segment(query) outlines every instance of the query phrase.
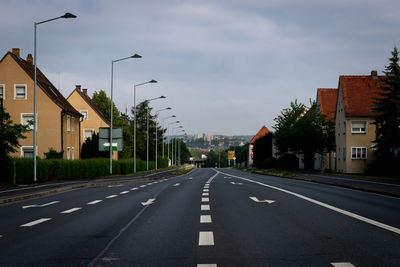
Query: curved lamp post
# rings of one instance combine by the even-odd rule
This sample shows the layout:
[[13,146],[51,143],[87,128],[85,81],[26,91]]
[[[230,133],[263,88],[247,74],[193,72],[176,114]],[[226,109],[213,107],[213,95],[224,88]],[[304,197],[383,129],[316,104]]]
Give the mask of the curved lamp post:
[[72,18],[76,18],[76,16],[70,13],[65,13],[64,15],[54,18],[39,22],[34,22],[34,113],[33,124],[34,122],[33,131],[34,129],[33,138],[33,149],[34,171],[34,182],[38,181],[37,180],[37,163],[36,159],[37,155],[37,148],[36,150],[37,144],[37,102],[36,98],[37,92],[36,93],[37,77],[37,52],[36,54],[37,46],[37,25],[38,25],[59,19],[63,18],[67,19]]

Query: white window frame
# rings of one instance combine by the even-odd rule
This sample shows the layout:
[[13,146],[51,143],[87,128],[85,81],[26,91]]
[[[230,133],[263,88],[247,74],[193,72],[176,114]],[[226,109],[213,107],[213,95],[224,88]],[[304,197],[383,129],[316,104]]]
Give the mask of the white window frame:
[[[26,100],[27,98],[27,84],[14,84],[14,99],[17,100]],[[17,95],[17,87],[19,86],[24,86],[25,88],[25,97],[23,98],[18,98]]]
[[71,151],[70,147],[67,147],[67,160],[70,160],[71,155]]
[[73,116],[71,116],[71,131],[74,132],[75,132],[75,121]]
[[74,160],[75,159],[74,156],[75,151],[73,146],[71,149],[71,159]]
[[[88,110],[80,110],[80,112],[83,116],[82,120],[88,120]],[[82,113],[86,113],[86,117],[84,114]]]
[[83,138],[85,142],[88,138],[85,137],[85,131],[91,131],[92,133],[90,137],[91,138],[94,132],[95,132],[93,128],[84,128],[83,131]]
[[25,158],[24,149],[32,149],[33,152],[33,146],[21,146],[21,158]]
[[69,132],[71,131],[71,117],[72,116],[68,115],[66,117],[67,122],[65,123],[67,124],[66,127],[67,128],[66,131]]
[[[367,132],[367,121],[363,120],[353,120],[355,121],[351,121],[351,133],[362,134],[368,133]],[[357,128],[353,127],[353,123],[364,123],[365,125],[364,131],[362,131],[362,128]],[[359,129],[360,130],[355,130],[355,129]]]
[[[368,151],[367,147],[351,147],[351,159],[359,159],[363,160],[367,159],[367,155]],[[362,150],[365,150],[365,157],[361,157],[363,156]],[[354,155],[353,150],[356,149],[355,157],[352,155]],[[358,150],[360,150],[360,154],[358,154]]]
[[0,87],[2,90],[3,97],[0,97],[0,99],[5,99],[5,84],[0,84]]
[[[25,119],[23,119],[25,115],[29,115],[32,116],[33,120],[34,118],[34,114],[32,113],[21,113],[20,116],[20,120],[22,125],[27,125],[24,120]],[[31,126],[30,124],[29,130],[33,130],[34,128],[34,124],[32,124]],[[36,128],[38,131],[37,124],[38,124],[37,121],[37,115],[36,118]]]

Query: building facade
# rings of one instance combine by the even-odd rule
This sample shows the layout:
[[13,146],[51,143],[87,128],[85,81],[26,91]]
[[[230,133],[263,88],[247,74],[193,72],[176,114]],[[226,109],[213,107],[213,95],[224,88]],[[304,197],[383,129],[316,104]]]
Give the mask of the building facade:
[[253,162],[254,155],[253,150],[255,141],[261,137],[266,135],[270,132],[266,126],[263,126],[258,132],[252,139],[249,144],[248,165],[249,168],[253,167],[253,166],[254,160]]

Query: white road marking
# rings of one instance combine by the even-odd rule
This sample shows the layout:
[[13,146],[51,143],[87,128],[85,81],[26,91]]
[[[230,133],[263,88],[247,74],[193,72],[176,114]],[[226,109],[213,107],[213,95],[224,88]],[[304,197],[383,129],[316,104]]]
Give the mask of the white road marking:
[[201,246],[207,246],[214,245],[214,241],[213,232],[211,231],[206,231],[202,232],[199,232],[199,241],[198,245]]
[[146,187],[146,185],[141,185],[140,188],[142,188]]
[[181,183],[177,183],[172,186],[176,187],[180,185],[180,184]]
[[197,267],[217,267],[217,264],[197,264]]
[[186,178],[189,180],[190,180],[194,179],[191,177]]
[[209,202],[209,198],[202,198],[202,200],[200,201],[205,202]]
[[204,188],[205,189],[209,189],[209,186],[205,185]]
[[210,210],[210,205],[201,205],[201,210],[203,211],[205,211],[208,210],[206,211]]
[[132,188],[129,190],[134,191],[139,189],[136,187]]
[[86,204],[89,205],[93,205],[101,202],[104,200],[96,200],[92,201]]
[[26,206],[22,206],[23,209],[30,208],[43,207],[59,203],[61,201],[55,201],[51,202],[39,205],[37,204],[30,205]]
[[233,185],[243,185],[243,183],[229,182]]
[[202,193],[202,196],[209,196],[209,193]]
[[273,200],[260,200],[256,197],[249,197],[250,199],[256,202],[259,202],[266,203],[270,204],[276,202]]
[[51,220],[51,218],[42,218],[37,220],[21,225],[19,226],[21,227],[29,227],[45,222],[49,220]]
[[109,188],[116,187],[120,187],[125,185],[123,184],[118,184],[116,185],[108,185]]
[[210,223],[212,222],[211,215],[201,215],[200,218],[200,223]]
[[203,192],[209,192],[209,189],[203,189]]
[[128,191],[124,191],[120,192],[120,194],[126,194],[130,192]]
[[2,236],[4,235],[0,235],[0,238],[4,237]]
[[109,196],[105,197],[108,199],[109,199],[117,197],[117,195],[111,195]]
[[145,202],[141,202],[142,205],[145,206],[149,205],[154,203],[155,199],[154,198],[150,198],[152,199],[149,199]]
[[60,212],[60,213],[64,214],[68,214],[79,210],[83,208],[79,207],[75,207],[77,208],[74,208]]
[[354,265],[349,262],[338,262],[334,263],[331,263],[331,265],[333,265],[335,267],[355,267]]
[[[238,176],[228,174],[224,173],[224,174],[244,180],[250,182],[254,183],[273,189],[286,193],[307,201],[334,211],[350,217],[364,222],[378,227],[395,233],[400,234],[400,229],[368,218],[359,215],[342,209],[336,207],[322,202],[317,200],[312,199],[303,195],[287,190],[274,186],[269,185],[259,182],[254,181],[249,179]],[[218,170],[217,173],[219,172]]]

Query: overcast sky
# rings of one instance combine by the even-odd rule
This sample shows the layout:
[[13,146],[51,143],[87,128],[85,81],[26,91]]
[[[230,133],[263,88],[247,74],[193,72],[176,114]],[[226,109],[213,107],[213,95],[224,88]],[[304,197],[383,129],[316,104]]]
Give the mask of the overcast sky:
[[337,88],[339,75],[364,75],[375,69],[381,74],[387,64],[394,46],[400,46],[400,0],[220,0],[204,1],[162,0],[111,0],[70,0],[66,1],[26,0],[0,0],[0,51],[1,57],[13,47],[20,47],[23,59],[29,53],[33,53],[33,23],[59,16],[67,12],[77,15],[77,19],[61,19],[38,26],[38,66],[66,98],[78,83],[88,90],[89,95],[102,89],[110,95],[111,73],[111,61],[137,53],[144,58],[122,61],[114,64],[114,100],[121,111],[125,111],[125,105],[133,106],[133,85],[154,79],[160,82],[137,87],[137,101],[165,95],[168,99],[152,101],[151,105],[155,111],[170,106],[174,110],[161,112],[160,118],[175,114],[189,134],[201,132],[212,134],[253,135],[264,125],[272,129],[275,117],[294,100],[308,104],[310,99],[315,99],[317,88]]

